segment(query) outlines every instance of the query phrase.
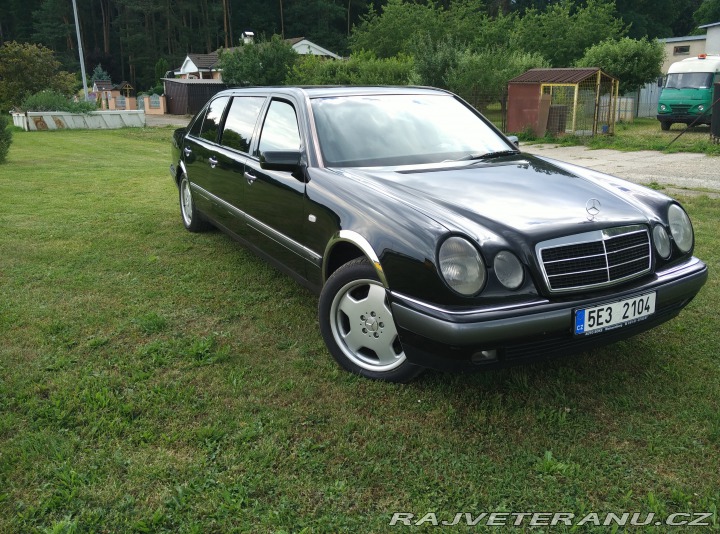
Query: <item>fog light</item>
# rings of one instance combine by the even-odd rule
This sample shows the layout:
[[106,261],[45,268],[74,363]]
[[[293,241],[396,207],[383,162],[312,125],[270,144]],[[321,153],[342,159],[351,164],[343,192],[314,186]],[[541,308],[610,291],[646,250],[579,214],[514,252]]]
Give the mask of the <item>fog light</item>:
[[477,364],[489,363],[497,360],[497,350],[487,350],[479,351],[473,354],[471,358],[472,363]]

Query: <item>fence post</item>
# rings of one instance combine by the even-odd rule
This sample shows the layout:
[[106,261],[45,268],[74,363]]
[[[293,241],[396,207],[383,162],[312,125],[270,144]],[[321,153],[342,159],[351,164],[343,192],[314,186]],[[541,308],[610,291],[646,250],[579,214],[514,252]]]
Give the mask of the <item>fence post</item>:
[[719,143],[720,141],[720,82],[714,82],[713,103],[711,114],[711,137],[714,143]]

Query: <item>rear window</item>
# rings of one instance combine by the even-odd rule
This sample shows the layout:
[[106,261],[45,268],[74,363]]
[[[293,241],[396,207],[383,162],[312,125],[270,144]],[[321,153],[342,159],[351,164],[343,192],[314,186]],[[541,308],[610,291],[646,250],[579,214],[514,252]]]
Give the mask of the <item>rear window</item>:
[[301,144],[297,119],[295,111],[293,107],[290,103],[278,100],[274,100],[271,104],[264,123],[259,145],[259,152],[278,150],[298,150]]
[[245,153],[249,153],[253,133],[259,115],[265,100],[265,97],[234,97],[226,119],[221,141],[222,145],[239,151]]
[[211,142],[216,142],[224,110],[229,100],[229,97],[221,97],[212,101],[208,109],[202,124],[198,137],[199,137]]

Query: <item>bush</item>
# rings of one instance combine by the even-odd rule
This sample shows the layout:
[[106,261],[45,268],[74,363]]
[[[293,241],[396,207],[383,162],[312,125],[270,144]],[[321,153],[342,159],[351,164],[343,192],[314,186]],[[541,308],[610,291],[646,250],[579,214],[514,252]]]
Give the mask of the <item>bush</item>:
[[446,78],[448,88],[467,100],[474,106],[479,109],[491,103],[502,101],[509,80],[532,68],[547,67],[547,62],[539,53],[528,53],[493,47],[474,52],[469,50],[460,54],[456,66],[449,69]]
[[411,51],[414,58],[414,70],[417,77],[413,82],[419,85],[447,88],[447,75],[449,71],[457,66],[463,48],[449,37],[434,41],[430,34],[422,35],[418,34],[413,41]]
[[274,35],[269,41],[260,41],[255,44],[246,44],[231,50],[221,50],[220,54],[219,65],[222,69],[224,82],[230,85],[247,86],[257,86],[282,85],[297,59],[298,55],[289,43],[285,41],[278,35]]
[[75,102],[67,98],[62,94],[58,92],[50,90],[46,90],[34,94],[26,98],[21,105],[22,111],[59,111],[75,113],[88,113],[97,109],[96,102]]
[[10,146],[12,142],[12,131],[8,128],[9,118],[3,115],[0,115],[0,164],[4,163],[8,154]]
[[385,59],[377,58],[373,52],[362,52],[351,56],[349,60],[330,60],[311,55],[302,56],[296,63],[288,76],[286,83],[291,85],[407,85],[413,75],[414,62],[412,57],[401,54],[395,57]]

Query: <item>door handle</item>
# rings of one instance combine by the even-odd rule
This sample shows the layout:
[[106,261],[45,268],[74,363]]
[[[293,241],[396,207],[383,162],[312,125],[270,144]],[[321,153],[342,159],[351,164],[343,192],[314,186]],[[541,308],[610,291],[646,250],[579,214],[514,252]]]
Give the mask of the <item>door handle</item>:
[[192,150],[188,147],[186,146],[183,151],[185,155],[185,156],[189,157],[192,153]]
[[218,161],[216,158],[212,157],[211,156],[208,160],[210,167],[214,169],[218,163]]
[[257,176],[253,175],[248,172],[245,172],[244,174],[248,184],[252,184],[257,178]]

